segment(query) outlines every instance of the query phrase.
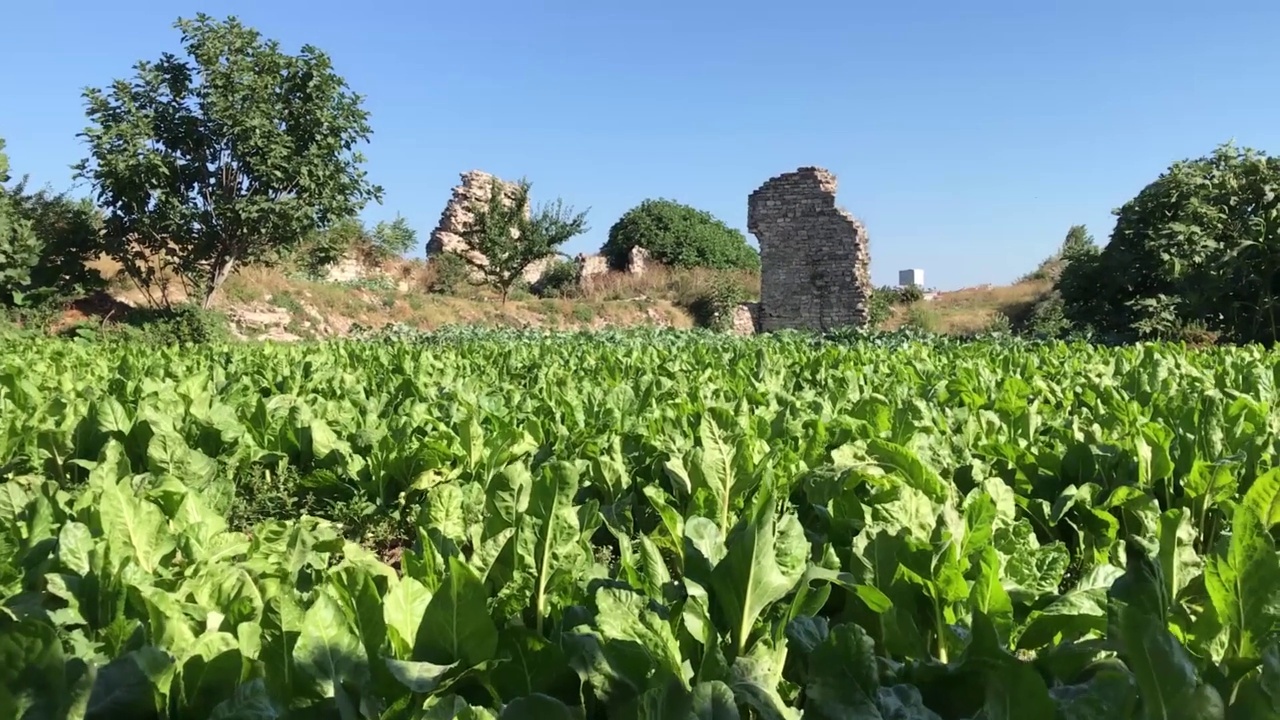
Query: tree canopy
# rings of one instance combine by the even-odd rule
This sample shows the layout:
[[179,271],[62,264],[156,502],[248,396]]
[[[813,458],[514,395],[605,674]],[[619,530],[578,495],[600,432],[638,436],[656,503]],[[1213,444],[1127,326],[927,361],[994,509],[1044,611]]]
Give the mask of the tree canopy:
[[624,269],[631,249],[638,246],[646,249],[656,262],[675,267],[702,267],[722,269],[758,269],[760,265],[758,252],[749,245],[741,232],[728,226],[708,212],[667,199],[648,199],[625,213],[610,229],[607,241],[600,251],[614,269]]
[[1224,144],[1205,157],[1179,161],[1115,212],[1117,221],[1108,245],[1099,252],[1079,252],[1070,260],[1058,283],[1067,316],[1074,322],[1116,336],[1170,337],[1187,328],[1202,328],[1221,333],[1236,341],[1273,341],[1280,336],[1280,320],[1275,313],[1280,290],[1280,160],[1256,150]]
[[200,297],[207,308],[216,290],[241,263],[281,260],[311,232],[358,213],[369,200],[381,201],[382,189],[368,181],[356,146],[372,134],[361,96],[350,91],[325,53],[308,44],[292,55],[233,17],[220,21],[202,14],[176,22],[187,59],[165,52],[158,61],[137,63],[133,80],[117,80],[107,88],[90,88],[84,94],[90,127],[83,132],[90,154],[76,167],[79,175],[92,181],[99,202],[106,211],[107,251],[144,291],[158,288],[160,302],[171,305],[167,279],[176,277],[188,295]]

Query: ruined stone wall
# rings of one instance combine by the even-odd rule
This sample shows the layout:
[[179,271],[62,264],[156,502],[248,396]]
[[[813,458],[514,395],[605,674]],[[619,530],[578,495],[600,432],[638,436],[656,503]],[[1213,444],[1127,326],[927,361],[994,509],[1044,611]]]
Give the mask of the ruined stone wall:
[[[485,206],[489,200],[493,182],[501,183],[503,194],[508,203],[513,202],[518,191],[518,185],[477,169],[460,174],[460,184],[454,187],[437,226],[430,236],[425,249],[428,257],[448,251],[467,255],[480,264],[488,262],[483,254],[469,247],[464,239],[463,232],[474,219],[470,208],[474,202]],[[557,257],[551,256],[532,263],[524,272],[524,280],[534,283]],[[530,208],[526,208],[526,213],[531,212]]]
[[761,297],[758,326],[762,332],[791,328],[821,330],[866,324],[870,291],[868,232],[858,220],[835,203],[837,180],[831,172],[817,167],[803,167],[794,172],[773,177],[748,197],[748,230],[758,239],[761,253]]

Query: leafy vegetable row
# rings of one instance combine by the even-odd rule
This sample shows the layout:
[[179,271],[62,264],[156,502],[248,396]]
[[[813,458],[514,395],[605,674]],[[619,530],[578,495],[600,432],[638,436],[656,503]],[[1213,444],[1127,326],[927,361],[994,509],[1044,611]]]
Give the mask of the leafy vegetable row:
[[[698,335],[521,336],[483,334],[416,343],[230,346],[178,351],[48,342],[0,351],[0,717],[45,718],[486,717],[735,718],[1280,718],[1280,565],[1271,531],[1280,519],[1274,402],[1276,359],[1253,348],[1194,353],[1167,345],[1117,349],[1032,344],[842,345],[786,336],[733,341]],[[262,517],[249,526],[228,521],[259,482],[292,473],[318,515]],[[391,518],[395,533],[367,543],[367,518]]]

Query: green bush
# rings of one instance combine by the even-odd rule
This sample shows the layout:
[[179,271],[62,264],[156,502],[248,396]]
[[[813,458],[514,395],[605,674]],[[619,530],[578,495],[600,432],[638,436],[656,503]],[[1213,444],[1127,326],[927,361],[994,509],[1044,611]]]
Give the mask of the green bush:
[[717,277],[708,289],[694,298],[687,308],[698,326],[724,332],[732,328],[733,316],[737,306],[749,300],[749,294],[740,284],[727,277]]
[[470,266],[461,256],[448,252],[433,255],[426,263],[430,273],[426,288],[428,292],[449,295],[455,294],[467,282],[471,272]]
[[576,263],[566,260],[558,260],[549,265],[533,287],[535,294],[544,298],[568,298],[575,297],[580,294],[579,269]]
[[761,266],[758,252],[749,245],[741,232],[726,225],[710,213],[666,199],[649,199],[628,211],[610,228],[608,238],[601,251],[615,270],[625,269],[631,249],[638,246],[647,250],[655,261],[673,267],[701,267],[719,269],[757,269]]
[[1062,295],[1056,291],[1051,293],[1034,305],[1019,330],[1021,334],[1043,339],[1055,339],[1064,337],[1073,328],[1072,324],[1065,315]]
[[101,278],[84,264],[100,249],[101,217],[88,199],[75,200],[47,189],[29,193],[24,180],[11,187],[4,187],[10,179],[7,157],[3,153],[4,142],[0,138],[0,305],[27,306],[80,294],[101,287]]
[[877,328],[884,324],[892,315],[892,308],[896,304],[897,296],[896,289],[886,286],[873,289],[868,299],[868,328]]
[[136,311],[126,318],[127,323],[138,330],[145,341],[161,345],[195,345],[228,340],[230,336],[229,324],[225,315],[219,312],[202,308],[194,304],[180,304],[170,308]]
[[1152,338],[1175,339],[1187,331],[1221,333],[1225,338],[1239,342],[1280,340],[1280,327],[1272,309],[1280,299],[1280,178],[1280,158],[1226,144],[1219,147],[1209,156],[1177,162],[1114,213],[1118,219],[1108,245],[1100,251],[1082,242],[1066,255],[1068,262],[1055,287],[1062,295],[1065,317],[1073,323],[1119,339]]
[[907,308],[904,326],[931,334],[939,331],[941,324],[940,318],[936,310],[927,306],[925,302],[916,302]]

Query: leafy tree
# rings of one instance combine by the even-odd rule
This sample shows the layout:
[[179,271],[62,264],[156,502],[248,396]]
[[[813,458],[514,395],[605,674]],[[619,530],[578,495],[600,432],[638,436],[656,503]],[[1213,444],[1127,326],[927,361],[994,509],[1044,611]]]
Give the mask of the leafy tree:
[[10,180],[8,157],[3,151],[5,142],[0,138],[0,304],[12,302],[29,282],[31,269],[38,261],[40,244],[31,223],[21,216],[9,192],[1,186]]
[[299,245],[295,252],[296,259],[308,272],[317,275],[338,262],[349,253],[355,253],[368,262],[381,262],[393,257],[402,256],[417,246],[417,235],[404,218],[398,216],[393,222],[381,221],[370,231],[358,217],[343,218],[327,228],[313,232],[306,242]]
[[1074,225],[1069,230],[1060,247],[1058,254],[1058,258],[1064,258],[1082,253],[1086,253],[1098,250],[1093,237],[1088,231],[1086,225]]
[[760,265],[758,252],[749,245],[741,232],[728,226],[708,212],[667,199],[648,199],[625,213],[610,229],[607,241],[601,251],[614,269],[624,269],[631,249],[637,246],[645,248],[657,262],[674,267],[701,267],[723,269],[758,269]]
[[86,266],[86,261],[95,255],[99,247],[101,217],[88,199],[77,200],[43,189],[34,193],[27,191],[25,178],[11,187],[3,187],[11,180],[7,156],[3,153],[4,141],[0,138],[0,304],[23,304],[79,293],[101,283],[100,277]]
[[200,296],[207,309],[215,292],[240,263],[282,260],[314,230],[355,215],[369,200],[381,200],[382,188],[367,182],[363,156],[352,148],[372,134],[360,96],[350,92],[324,52],[307,44],[294,56],[233,17],[221,22],[203,14],[176,22],[188,60],[165,52],[158,61],[137,63],[133,80],[117,80],[107,89],[86,89],[89,156],[77,166],[79,175],[93,181],[100,204],[106,209],[107,252],[149,296],[156,287],[164,304],[171,305],[167,277],[176,277],[188,293]]
[[1280,160],[1255,150],[1224,144],[1208,156],[1177,162],[1116,212],[1117,221],[1109,243],[1099,252],[1082,251],[1073,256],[1058,284],[1068,319],[1114,336],[1176,337],[1186,328],[1204,328],[1238,341],[1273,341],[1280,337],[1280,317],[1275,316],[1280,284]]
[[530,209],[529,200],[530,183],[523,179],[514,185],[509,196],[500,182],[492,183],[487,203],[473,203],[470,209],[474,217],[461,234],[466,245],[484,257],[477,258],[465,253],[457,253],[481,275],[488,284],[500,290],[504,305],[511,289],[532,263],[557,253],[559,246],[571,238],[587,231],[586,211],[576,214],[559,199],[534,211]]

